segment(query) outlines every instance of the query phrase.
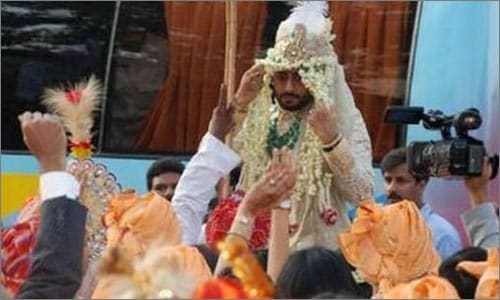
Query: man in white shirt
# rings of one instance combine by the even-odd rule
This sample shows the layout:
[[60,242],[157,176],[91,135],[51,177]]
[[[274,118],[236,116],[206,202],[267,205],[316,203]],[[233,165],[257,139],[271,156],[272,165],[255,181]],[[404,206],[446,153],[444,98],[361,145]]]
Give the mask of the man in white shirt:
[[238,155],[229,147],[224,143],[224,139],[231,129],[233,125],[232,120],[233,108],[227,106],[224,89],[221,89],[221,96],[218,104],[213,112],[208,131],[202,139],[198,151],[192,158],[187,165],[177,185],[176,191],[172,200],[172,204],[176,212],[181,224],[183,232],[183,243],[188,244],[193,244],[197,243],[202,231],[203,219],[208,210],[208,204],[212,198],[216,195],[215,187],[219,180],[230,173],[232,169],[239,165],[241,161]]
[[146,175],[147,187],[148,191],[153,191],[157,193],[169,201],[171,201],[177,185],[180,178],[184,170],[184,166],[181,162],[171,158],[161,158],[153,163],[148,170]]

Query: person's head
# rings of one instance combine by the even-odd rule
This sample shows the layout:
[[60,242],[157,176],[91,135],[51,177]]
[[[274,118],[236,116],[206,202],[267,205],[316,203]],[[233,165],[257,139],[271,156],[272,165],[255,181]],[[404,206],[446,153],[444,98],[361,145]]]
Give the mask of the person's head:
[[106,230],[106,247],[109,248],[119,247],[130,256],[143,255],[146,250],[157,245],[177,245],[181,243],[182,237],[182,232],[178,217],[171,203],[167,201],[157,193],[151,192],[144,195],[138,195],[133,191],[123,191],[111,197],[108,203],[108,211],[103,215],[102,220]]
[[354,281],[350,273],[350,269],[340,254],[322,247],[313,247],[301,250],[290,255],[281,272],[276,282],[276,294],[277,298],[309,298],[322,293],[330,292],[335,294],[340,293],[355,293]]
[[407,163],[406,147],[401,147],[390,151],[389,153],[385,155],[380,165],[382,173],[384,177],[384,183],[385,193],[387,194],[389,203],[395,203],[405,199],[416,203],[419,208],[422,204],[423,195],[428,181],[428,177],[422,177],[416,176],[409,171]]
[[314,99],[303,83],[300,76],[296,70],[285,70],[274,73],[271,80],[271,86],[275,97],[280,107],[285,110],[290,111],[299,111],[312,105]]
[[334,293],[329,291],[330,292],[323,292],[319,294],[315,295],[312,296],[311,299],[357,299],[360,297],[359,296],[353,293],[345,292],[338,293]]
[[436,274],[441,260],[432,242],[432,234],[430,228],[426,223],[419,209],[415,203],[405,200],[389,205],[382,206],[370,199],[359,203],[357,216],[349,227],[337,235],[338,246],[346,260],[357,269],[358,276],[373,286],[376,293],[381,293],[398,284],[408,282],[426,275],[427,274]]
[[470,299],[474,299],[476,288],[478,284],[478,279],[472,275],[462,270],[457,270],[458,263],[465,261],[485,261],[487,257],[487,251],[478,247],[471,247],[459,251],[441,263],[439,270],[439,276],[446,278],[449,282],[453,284],[461,298]]
[[169,201],[172,199],[175,189],[180,178],[184,170],[184,165],[180,162],[174,159],[164,158],[156,161],[151,165],[147,172],[147,185],[148,191],[152,191],[156,192]]

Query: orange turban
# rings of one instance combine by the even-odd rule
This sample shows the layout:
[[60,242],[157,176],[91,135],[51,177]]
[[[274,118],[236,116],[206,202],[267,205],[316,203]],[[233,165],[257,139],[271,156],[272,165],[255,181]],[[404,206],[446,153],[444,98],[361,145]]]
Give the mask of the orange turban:
[[488,256],[486,261],[479,262],[475,261],[466,261],[460,262],[457,266],[457,270],[463,270],[479,279],[475,294],[476,299],[499,299],[499,253],[498,248],[490,248],[488,251]]
[[437,270],[440,263],[440,258],[433,246],[431,231],[423,219],[417,206],[412,202],[406,200],[382,207],[369,199],[361,203],[357,212],[357,217],[349,228],[338,236],[340,248],[348,262],[357,268],[367,281],[373,285],[378,285],[379,292],[383,293],[399,283],[404,283],[428,274],[437,274]]
[[161,246],[166,245],[175,245],[180,244],[182,236],[181,228],[175,212],[169,202],[154,192],[147,193],[143,197],[139,197],[133,192],[123,192],[111,198],[108,209],[109,211],[104,217],[104,223],[107,228],[107,247],[112,248],[118,246],[124,247],[133,256],[143,253],[153,242]]
[[129,298],[187,298],[191,296],[196,286],[212,278],[212,273],[204,258],[197,248],[183,245],[175,246],[153,247],[145,253],[145,256],[134,259],[122,248],[108,249],[101,266],[101,277],[91,298]]
[[408,283],[402,283],[397,285],[393,288],[383,294],[383,299],[459,299],[460,297],[452,284],[445,279],[434,275],[428,275],[422,278],[414,280]]

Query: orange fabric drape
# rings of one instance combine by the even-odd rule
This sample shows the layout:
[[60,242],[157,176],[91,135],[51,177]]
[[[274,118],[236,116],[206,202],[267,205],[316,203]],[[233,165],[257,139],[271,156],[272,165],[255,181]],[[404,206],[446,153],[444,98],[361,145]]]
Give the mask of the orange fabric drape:
[[[202,136],[206,132],[211,113],[218,100],[219,88],[223,80],[224,67],[225,31],[225,2],[165,2],[165,10],[169,34],[170,56],[170,65],[169,76],[159,93],[151,111],[146,120],[137,142],[137,147],[142,150],[155,151],[194,152]],[[266,16],[266,2],[238,2],[238,43],[236,73],[236,83],[238,83],[244,71],[252,65],[254,59],[258,52]]]
[[330,12],[334,21],[333,28],[336,37],[334,44],[340,61],[344,66],[348,83],[352,90],[355,101],[365,120],[372,141],[374,161],[378,161],[390,150],[396,146],[397,127],[383,122],[385,108],[389,105],[402,104],[404,99],[408,63],[414,17],[414,11],[415,3],[409,2],[330,2]]

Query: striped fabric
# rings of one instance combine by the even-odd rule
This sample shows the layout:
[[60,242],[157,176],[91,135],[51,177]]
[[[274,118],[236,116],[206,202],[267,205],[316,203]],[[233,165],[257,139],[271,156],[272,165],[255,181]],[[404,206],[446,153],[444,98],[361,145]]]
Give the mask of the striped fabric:
[[39,218],[36,217],[32,219],[21,223],[16,223],[13,227],[2,230],[1,235],[2,242],[1,257],[1,283],[6,287],[7,293],[11,296],[15,295],[27,277],[29,273],[31,262],[31,254],[35,246],[36,236],[39,226]]
[[2,228],[1,233],[2,248],[1,251],[1,283],[6,289],[7,293],[11,296],[15,295],[27,277],[29,273],[31,262],[31,254],[34,248],[39,225],[41,200],[38,196],[33,196],[26,199],[17,219],[16,224],[9,228]]
[[[244,192],[241,190],[237,190],[228,198],[222,199],[210,215],[206,225],[206,239],[207,243],[211,248],[215,249],[218,242],[222,241],[225,237],[230,229],[241,201],[244,196]],[[265,212],[258,215],[255,219],[254,227],[252,233],[249,244],[251,250],[266,248],[268,243],[270,228],[270,212]]]

